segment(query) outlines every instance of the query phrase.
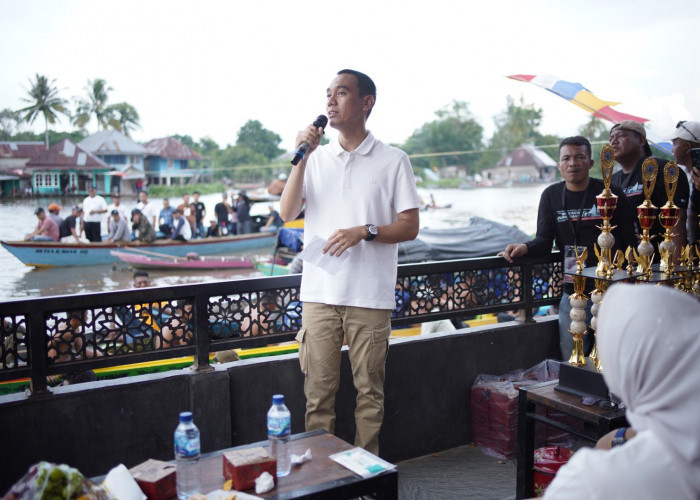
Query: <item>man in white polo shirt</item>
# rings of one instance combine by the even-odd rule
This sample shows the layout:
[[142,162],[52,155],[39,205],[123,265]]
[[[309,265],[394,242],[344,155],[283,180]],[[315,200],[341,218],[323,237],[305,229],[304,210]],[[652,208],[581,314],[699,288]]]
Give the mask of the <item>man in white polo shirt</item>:
[[102,242],[101,231],[101,225],[103,218],[103,214],[107,213],[107,204],[104,198],[96,193],[96,187],[93,185],[88,185],[88,196],[83,200],[84,224],[85,235],[90,242]]
[[285,221],[294,220],[305,205],[305,243],[310,243],[315,236],[325,240],[324,252],[333,257],[349,254],[337,273],[331,274],[310,262],[304,264],[301,288],[303,305],[302,328],[298,334],[301,369],[305,375],[306,415],[306,430],[324,429],[333,433],[335,421],[335,398],[338,388],[343,337],[347,338],[354,382],[358,392],[355,414],[356,428],[355,444],[377,455],[379,430],[383,421],[385,361],[388,350],[391,311],[395,306],[394,294],[397,272],[397,243],[416,238],[419,227],[419,200],[409,159],[404,152],[380,142],[366,129],[366,121],[376,100],[376,87],[368,76],[352,70],[341,70],[327,89],[327,108],[330,126],[339,131],[339,138],[317,149],[324,130],[311,125],[297,135],[297,145],[306,142],[310,146],[306,157],[293,167],[281,198],[280,214]]

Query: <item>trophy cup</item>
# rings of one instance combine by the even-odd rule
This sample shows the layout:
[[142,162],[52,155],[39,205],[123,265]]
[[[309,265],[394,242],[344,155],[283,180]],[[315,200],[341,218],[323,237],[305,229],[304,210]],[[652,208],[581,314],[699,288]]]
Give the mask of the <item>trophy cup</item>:
[[598,263],[596,269],[596,275],[601,276],[606,276],[612,265],[612,256],[611,252],[615,242],[615,239],[611,232],[616,226],[611,226],[610,222],[617,204],[617,196],[612,193],[610,187],[615,159],[613,148],[607,143],[602,149],[601,154],[601,167],[604,186],[603,192],[596,197],[596,203],[600,214],[603,221],[603,225],[597,227],[602,231],[597,240],[600,251],[594,245],[594,249],[598,258]]
[[659,245],[659,251],[662,256],[660,264],[660,269],[668,275],[672,275],[674,268],[673,258],[675,250],[675,245],[673,241],[674,234],[671,232],[678,221],[680,214],[680,209],[674,204],[673,200],[677,186],[677,182],[679,174],[679,170],[676,162],[668,162],[664,168],[664,185],[668,200],[666,204],[662,207],[659,216],[659,222],[665,229],[664,240]]
[[651,242],[652,238],[649,233],[657,216],[658,208],[654,206],[650,199],[655,186],[658,170],[658,165],[655,159],[650,157],[644,160],[642,167],[642,176],[645,199],[643,203],[637,207],[639,224],[642,230],[641,241],[635,253],[636,260],[638,264],[637,271],[644,276],[639,279],[646,280],[651,278],[652,274],[651,265],[654,253],[654,248]]
[[586,277],[582,275],[588,253],[586,248],[579,256],[578,251],[575,246],[575,252],[577,263],[577,273],[573,275],[574,287],[574,293],[568,298],[572,307],[570,314],[571,322],[569,332],[574,336],[574,346],[568,363],[575,366],[586,366],[586,361],[583,348],[583,335],[586,335],[587,326],[585,321],[586,315],[585,307],[588,301],[588,297],[584,294]]
[[682,248],[681,255],[681,264],[687,269],[682,278],[676,287],[687,293],[694,293],[694,279],[695,275],[694,270],[694,262],[696,258],[695,251],[692,245],[687,245]]
[[594,343],[593,348],[589,356],[594,363],[596,370],[600,372],[603,371],[597,350],[597,315],[604,295],[610,283],[608,281],[601,279],[595,279],[596,288],[591,294],[591,300],[593,304],[591,310],[592,316],[591,323],[591,327],[594,331]]

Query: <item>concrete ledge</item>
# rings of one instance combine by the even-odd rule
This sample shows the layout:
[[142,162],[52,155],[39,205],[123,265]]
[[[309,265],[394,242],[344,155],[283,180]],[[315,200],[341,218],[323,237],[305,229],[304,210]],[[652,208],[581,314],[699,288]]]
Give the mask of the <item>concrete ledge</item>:
[[[23,395],[0,396],[0,426],[3,430],[3,451],[0,455],[0,492],[4,491],[34,463],[43,460],[65,463],[78,468],[88,476],[101,475],[120,462],[130,467],[150,458],[169,460],[173,458],[172,437],[180,411],[193,410],[196,422],[202,432],[202,447],[204,452],[266,439],[266,414],[273,393],[284,393],[292,415],[292,428],[295,433],[304,431],[304,409],[303,380],[296,353],[276,357],[246,360],[218,366],[210,373],[195,373],[188,369],[109,381],[103,381],[56,389],[52,395],[29,398]],[[385,422],[380,436],[381,455],[389,460],[398,461],[471,443],[471,424],[469,410],[470,387],[478,373],[500,374],[517,368],[524,368],[558,355],[558,332],[556,316],[531,324],[507,323],[452,332],[396,339],[391,344],[387,365]],[[351,443],[354,439],[354,417],[355,395],[347,353],[343,354],[341,365],[341,383],[337,398],[336,434]]]

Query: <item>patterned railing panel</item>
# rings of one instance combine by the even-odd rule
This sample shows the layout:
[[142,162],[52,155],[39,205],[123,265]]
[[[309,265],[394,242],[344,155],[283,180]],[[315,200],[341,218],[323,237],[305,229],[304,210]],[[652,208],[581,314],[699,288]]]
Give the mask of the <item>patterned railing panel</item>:
[[[0,331],[0,381],[31,376],[33,393],[45,391],[47,376],[195,354],[195,369],[209,369],[209,353],[233,348],[259,346],[292,339],[301,326],[302,305],[299,298],[300,275],[287,276],[92,294],[75,297],[51,297],[0,303],[0,317],[4,318]],[[561,265],[556,254],[547,258],[523,259],[512,265],[501,258],[471,259],[399,266],[392,323],[396,326],[448,318],[463,318],[485,313],[524,309],[529,320],[535,307],[557,303],[562,287]]]

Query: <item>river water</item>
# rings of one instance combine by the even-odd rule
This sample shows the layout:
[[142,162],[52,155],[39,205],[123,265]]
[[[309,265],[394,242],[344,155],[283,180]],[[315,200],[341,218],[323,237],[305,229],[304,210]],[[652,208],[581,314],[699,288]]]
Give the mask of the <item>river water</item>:
[[[537,211],[540,196],[546,185],[539,184],[527,187],[419,190],[420,195],[427,201],[432,193],[438,206],[452,204],[451,208],[421,212],[421,226],[436,229],[465,225],[471,217],[478,216],[511,225],[515,225],[528,234],[535,234]],[[73,295],[92,292],[130,289],[133,272],[126,264],[38,269],[25,266],[5,249],[0,247],[0,267],[2,274],[0,280],[0,301],[21,298],[62,295]],[[69,216],[71,207],[82,199],[58,197],[50,198],[11,200],[3,199],[0,204],[0,240],[20,240],[36,226],[36,217],[32,214],[37,206],[45,207],[54,202],[62,206],[61,216]],[[262,275],[256,270],[184,271],[168,271],[150,270],[152,284],[156,286],[196,283],[257,277]],[[202,195],[200,200],[205,203],[208,217],[213,215],[213,206],[221,200],[221,194]],[[267,205],[263,203],[253,204],[252,215],[267,214]],[[265,258],[271,254],[273,247],[256,249],[252,257]],[[136,199],[122,199],[122,203],[129,211],[136,206]],[[158,207],[162,206],[162,199],[152,198]],[[171,205],[180,204],[179,200],[171,199]]]

